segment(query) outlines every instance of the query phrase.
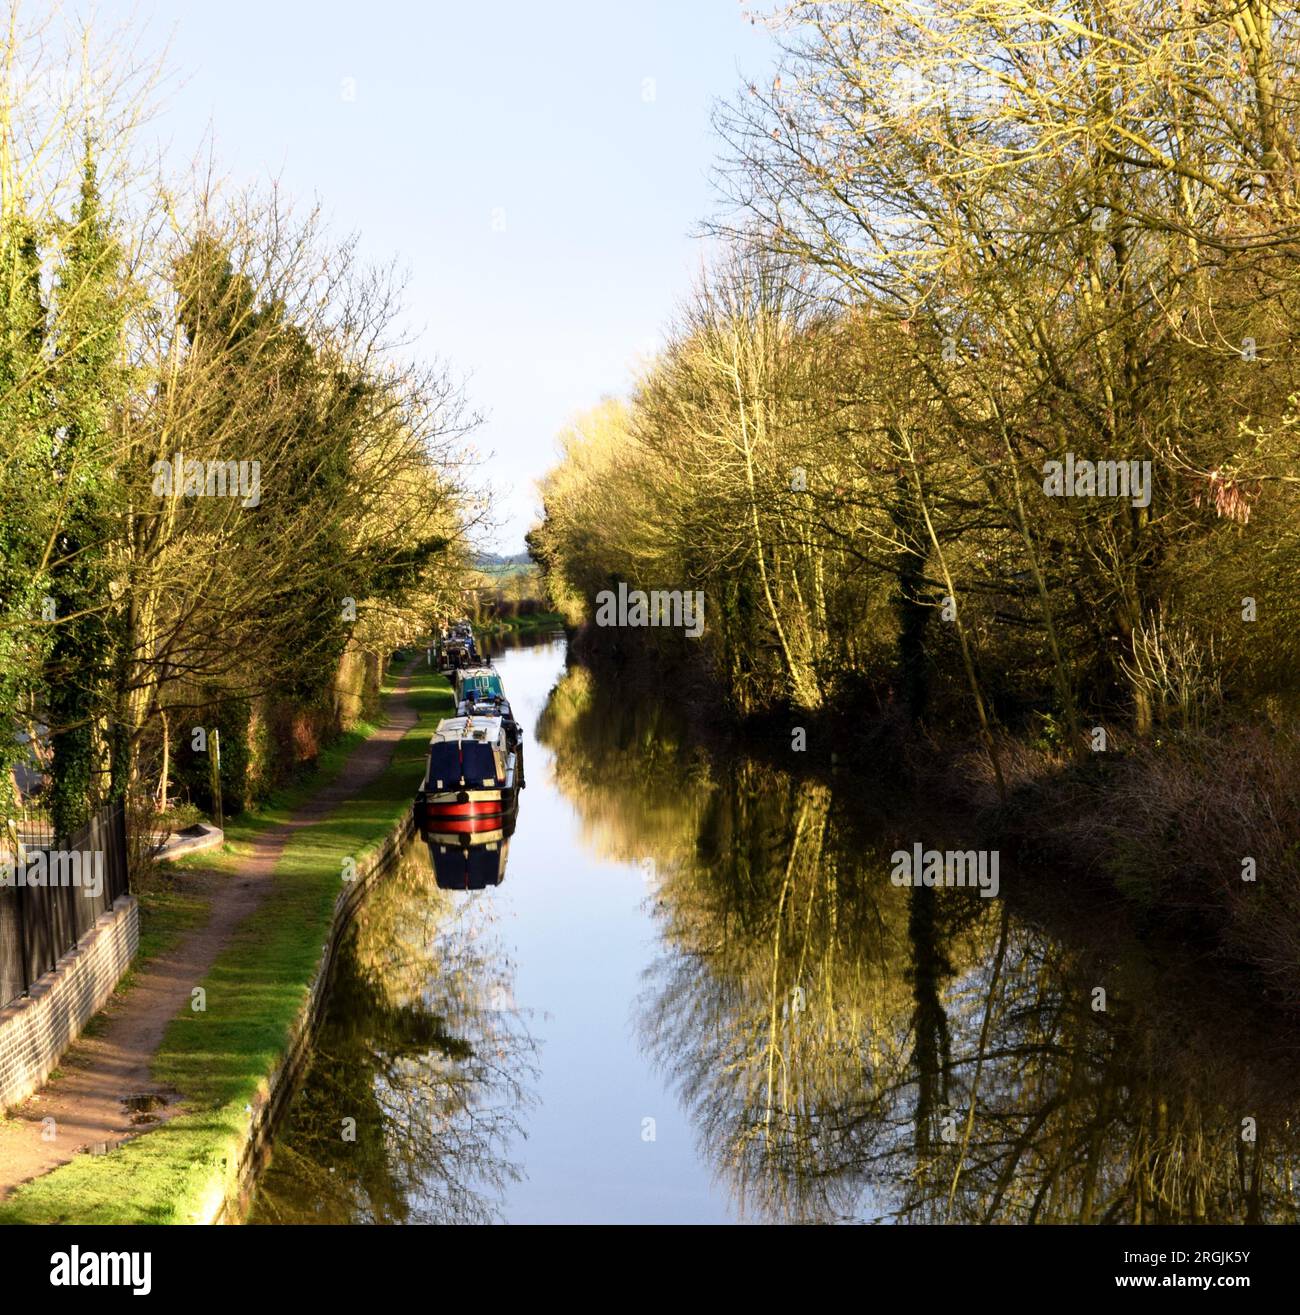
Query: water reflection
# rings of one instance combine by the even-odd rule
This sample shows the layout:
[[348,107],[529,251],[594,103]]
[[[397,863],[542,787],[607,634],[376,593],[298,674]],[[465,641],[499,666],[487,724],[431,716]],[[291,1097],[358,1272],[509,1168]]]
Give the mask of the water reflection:
[[[1002,894],[891,885],[889,854],[920,840],[942,848],[963,841],[917,802],[888,797],[859,779],[798,777],[769,762],[698,745],[664,698],[641,700],[573,665],[541,702],[563,657],[557,648],[507,675],[542,749],[510,883],[474,896],[439,889],[469,876],[459,847],[436,876],[422,841],[368,897],[345,948],[315,1063],[280,1139],[256,1204],[256,1221],[473,1221],[497,1218],[696,1218],[731,1214],[758,1220],[941,1222],[1295,1221],[1297,1044],[1240,984],[1185,947],[1162,945],[1086,890],[1002,864]],[[496,920],[505,917],[520,952],[520,983],[547,1032],[547,1072],[514,997],[516,973]],[[674,1088],[696,1138],[694,1158],[661,1103],[665,1084]],[[639,1136],[644,1114],[662,1114],[657,1147]],[[650,892],[641,909],[634,868],[644,869]],[[573,826],[597,864],[572,852]],[[632,996],[634,1038],[623,1023]]]
[[1185,952],[1146,944],[1117,913],[1102,918],[1086,894],[1045,893],[1038,873],[1004,880],[1001,900],[958,889],[899,888],[890,884],[888,855],[943,825],[911,808],[873,806],[861,783],[808,781],[761,762],[711,755],[691,745],[664,703],[639,704],[573,666],[557,684],[537,731],[554,758],[555,779],[582,819],[585,841],[603,857],[653,864],[651,907],[663,941],[637,1009],[642,1040],[691,1112],[700,1150],[747,1217],[781,1220],[890,1220],[900,1222],[1094,1222],[1295,1221],[1293,1176],[1298,1136],[1295,1050],[1272,1039],[1259,1002]]
[[489,829],[458,833],[422,833],[438,887],[451,890],[480,890],[501,884],[505,877],[510,838],[515,830],[517,812],[511,811],[500,818],[500,825]]
[[497,1217],[503,1189],[519,1175],[510,1150],[528,1102],[536,1055],[533,1040],[513,1001],[514,967],[497,937],[491,901],[452,896],[439,889],[424,844],[417,840],[368,896],[343,944],[327,1012],[310,1071],[275,1144],[271,1165],[260,1183],[251,1222],[349,1222],[400,1223],[485,1222]]

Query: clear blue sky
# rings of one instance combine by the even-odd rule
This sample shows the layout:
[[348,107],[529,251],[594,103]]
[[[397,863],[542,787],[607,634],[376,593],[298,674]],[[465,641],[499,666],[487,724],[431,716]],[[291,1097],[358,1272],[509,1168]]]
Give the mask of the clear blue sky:
[[[651,351],[699,268],[703,246],[690,232],[714,205],[708,174],[717,148],[709,123],[711,104],[771,65],[770,36],[739,0],[458,0],[368,0],[361,2],[100,0],[95,12],[110,26],[133,14],[150,48],[170,43],[170,66],[183,81],[169,91],[155,126],[186,159],[211,125],[221,168],[242,184],[277,176],[293,198],[320,199],[338,232],[358,230],[370,259],[397,259],[410,273],[409,304],[424,352],[441,355],[468,377],[471,402],[488,415],[476,444],[496,457],[491,483],[503,494],[498,551],[517,552],[534,514],[533,480],[551,464],[556,433],[574,413],[627,386],[637,356]],[[496,209],[504,209],[505,232],[492,228]],[[355,100],[345,99],[345,79],[354,79]]]

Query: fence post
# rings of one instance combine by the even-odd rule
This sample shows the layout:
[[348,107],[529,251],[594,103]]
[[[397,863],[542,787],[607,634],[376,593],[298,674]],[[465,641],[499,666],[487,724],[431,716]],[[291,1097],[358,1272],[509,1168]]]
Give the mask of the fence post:
[[[103,820],[104,810],[100,808],[92,813],[67,842],[68,858],[71,862],[73,853],[80,851],[83,855],[90,855],[92,864],[94,852],[104,852]],[[68,910],[74,935],[74,948],[79,948],[80,938],[80,920],[78,900],[80,894],[69,885]],[[86,837],[84,843],[79,843],[82,834]]]
[[130,889],[129,874],[129,856],[125,799],[120,797],[116,802],[114,818],[114,850],[117,859],[114,902],[118,898],[129,894]]
[[49,883],[49,864],[52,857],[51,850],[57,847],[57,839],[51,829],[47,843],[47,884],[43,887],[41,903],[43,907],[48,944],[49,966],[41,969],[41,973],[53,970],[60,956],[56,932],[51,892],[53,888]]
[[25,866],[22,858],[20,834],[15,819],[9,819],[8,828],[13,846],[16,879],[15,883],[18,932],[23,983],[23,997],[30,993],[31,977],[27,927]]
[[212,751],[210,755],[210,780],[213,802],[214,820],[218,828],[224,828],[223,806],[220,773],[220,733],[218,728],[214,728],[211,735]]

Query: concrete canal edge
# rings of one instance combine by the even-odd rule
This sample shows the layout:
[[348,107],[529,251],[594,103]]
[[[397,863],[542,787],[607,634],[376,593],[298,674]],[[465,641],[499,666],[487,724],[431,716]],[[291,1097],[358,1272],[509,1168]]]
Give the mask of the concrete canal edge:
[[358,860],[355,875],[336,898],[327,939],[312,976],[308,994],[293,1023],[284,1053],[255,1096],[248,1126],[242,1134],[233,1156],[224,1159],[223,1169],[203,1195],[204,1206],[193,1222],[204,1224],[236,1224],[244,1221],[250,1207],[257,1178],[269,1161],[274,1136],[307,1069],[315,1038],[324,1015],[331,981],[341,942],[370,886],[388,871],[414,834],[414,813],[410,807],[381,843]]

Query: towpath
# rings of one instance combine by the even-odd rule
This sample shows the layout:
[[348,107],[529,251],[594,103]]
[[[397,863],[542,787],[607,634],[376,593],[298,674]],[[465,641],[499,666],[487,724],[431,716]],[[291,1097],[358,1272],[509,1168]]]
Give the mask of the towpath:
[[[91,1035],[84,1036],[64,1055],[59,1074],[0,1124],[0,1200],[18,1185],[46,1173],[80,1153],[105,1150],[145,1131],[181,1111],[178,1103],[152,1079],[151,1066],[168,1024],[190,1001],[192,988],[204,978],[241,923],[257,908],[269,890],[275,866],[293,833],[318,821],[385,772],[399,739],[414,725],[417,715],[409,699],[410,670],[397,679],[386,701],[386,724],[354,749],[338,776],[287,819],[256,836],[250,857],[232,874],[186,870],[184,881],[210,896],[208,920],[138,972],[131,988],[111,998]],[[138,1122],[142,1107],[155,1101],[150,1123]]]

